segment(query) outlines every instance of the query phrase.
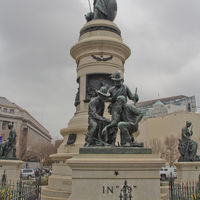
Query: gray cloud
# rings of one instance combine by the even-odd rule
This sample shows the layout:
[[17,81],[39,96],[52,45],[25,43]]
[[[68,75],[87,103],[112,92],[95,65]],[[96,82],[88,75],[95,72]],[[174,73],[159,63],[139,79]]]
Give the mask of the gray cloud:
[[[88,11],[87,1],[45,0],[0,0],[0,95],[5,97],[23,107],[36,117],[54,136],[58,136],[60,129],[66,127],[75,110],[73,106],[75,95],[77,89],[76,78],[76,65],[70,55],[70,49],[78,40],[80,28],[85,24],[84,14]],[[160,97],[183,94],[188,95],[196,95],[198,105],[200,106],[199,78],[200,74],[199,66],[200,64],[200,42],[199,38],[200,30],[200,26],[198,20],[200,16],[199,10],[200,6],[199,0],[187,1],[189,0],[168,0],[164,1],[156,0],[125,0],[118,0],[118,15],[115,22],[121,30],[124,41],[132,50],[132,54],[125,64],[125,80],[133,91],[137,86],[141,101],[153,98],[157,98],[159,93]]]
[[[128,84],[140,86],[141,99],[149,99],[158,97],[158,93],[162,96],[166,96],[182,94],[189,95],[196,95],[198,105],[200,96],[199,93],[198,78],[200,73],[197,67],[200,63],[200,41],[197,39],[200,32],[200,27],[198,21],[200,15],[199,11],[200,5],[200,1],[181,1],[177,0],[162,1],[155,0],[151,1],[137,0],[132,2],[125,8],[130,18],[126,23],[125,16],[120,24],[120,28],[122,26],[122,30],[126,30],[124,34],[128,34],[125,38],[126,43],[131,47],[133,54],[127,62],[126,65],[126,80]],[[129,74],[133,74],[134,79],[131,79]]]

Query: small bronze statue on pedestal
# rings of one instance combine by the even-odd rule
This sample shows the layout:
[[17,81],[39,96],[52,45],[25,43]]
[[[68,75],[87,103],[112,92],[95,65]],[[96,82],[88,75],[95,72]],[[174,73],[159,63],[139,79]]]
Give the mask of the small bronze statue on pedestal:
[[[182,136],[180,140],[179,138],[179,144],[178,149],[181,155],[178,161],[181,162],[191,162],[200,161],[200,156],[197,155],[198,144],[190,138],[193,134],[192,128],[192,123],[188,121],[186,121],[186,125],[182,130]],[[191,126],[191,129],[188,128],[190,128]]]
[[0,144],[0,159],[16,159],[16,133],[14,129],[13,130],[14,124],[15,123],[9,123],[8,125],[8,129],[10,130],[8,138]]

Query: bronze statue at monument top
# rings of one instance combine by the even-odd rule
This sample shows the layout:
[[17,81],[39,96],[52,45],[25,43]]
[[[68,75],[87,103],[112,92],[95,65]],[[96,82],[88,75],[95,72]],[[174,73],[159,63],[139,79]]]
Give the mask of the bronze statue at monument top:
[[[117,13],[117,4],[116,0],[94,0],[93,7],[93,13],[91,10],[91,5],[90,8],[90,12],[85,15],[87,21],[90,21],[94,19],[104,19],[112,21],[114,21],[115,18]],[[90,5],[90,0],[89,3]]]

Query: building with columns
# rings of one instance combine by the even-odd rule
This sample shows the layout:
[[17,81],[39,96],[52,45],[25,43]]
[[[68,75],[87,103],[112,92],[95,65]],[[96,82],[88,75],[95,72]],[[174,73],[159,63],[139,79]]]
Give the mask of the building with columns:
[[14,122],[14,128],[17,134],[17,143],[16,141],[17,156],[19,159],[23,158],[25,154],[29,152],[33,152],[37,151],[37,147],[49,144],[51,143],[51,137],[48,130],[43,126],[35,119],[25,110],[14,103],[10,102],[9,100],[4,97],[0,97],[0,135],[2,139],[3,140],[7,139],[9,132],[8,127],[7,127],[9,122]]

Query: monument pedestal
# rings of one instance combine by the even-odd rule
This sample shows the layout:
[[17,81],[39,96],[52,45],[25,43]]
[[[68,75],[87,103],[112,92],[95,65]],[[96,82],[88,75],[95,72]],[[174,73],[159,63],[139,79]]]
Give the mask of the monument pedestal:
[[[165,161],[159,158],[154,155],[152,155],[150,151],[144,148],[145,153],[144,155],[142,151],[142,147],[139,152],[137,148],[120,148],[124,150],[116,148],[117,154],[114,154],[113,148],[111,154],[107,153],[109,152],[108,148],[106,154],[100,154],[101,151],[99,149],[99,154],[89,154],[84,150],[84,154],[80,154],[75,156],[67,161],[72,170],[72,191],[71,200],[103,200],[115,200],[120,199],[120,191],[123,187],[127,180],[127,185],[131,187],[133,191],[132,192],[133,199],[146,200],[160,200],[160,176],[159,172],[161,167],[164,165]],[[134,153],[134,149],[136,149],[137,154]],[[101,148],[104,149],[104,153],[106,148]],[[81,149],[80,152],[83,152]]]
[[20,160],[0,160],[0,178],[2,178],[3,173],[4,175],[4,171],[5,169],[5,173],[6,175],[7,181],[15,182],[19,181],[20,177],[20,171],[21,167],[24,162]]
[[177,169],[177,180],[175,180],[179,183],[193,182],[197,182],[199,180],[200,170],[200,162],[179,162],[175,163],[175,165]]
[[71,176],[72,172],[68,165],[67,164],[67,160],[73,157],[73,154],[63,153],[57,153],[59,154],[51,155],[51,159],[53,160],[53,170],[52,174],[49,178],[48,182],[48,186],[43,186],[41,196],[42,196],[42,200],[68,200],[71,194],[72,179]]

